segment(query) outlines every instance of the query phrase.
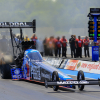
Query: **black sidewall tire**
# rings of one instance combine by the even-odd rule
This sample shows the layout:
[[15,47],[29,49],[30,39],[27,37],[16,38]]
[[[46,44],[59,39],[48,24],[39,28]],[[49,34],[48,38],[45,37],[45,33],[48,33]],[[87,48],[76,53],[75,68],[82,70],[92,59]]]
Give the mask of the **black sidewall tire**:
[[[56,80],[55,81],[59,81],[59,79],[58,72],[56,71],[54,71],[52,75],[52,81],[54,81],[54,75],[55,77],[56,75]],[[56,91],[59,89],[59,86],[53,86],[53,90]]]
[[[83,71],[80,70],[77,75],[77,79],[78,81],[84,80],[85,80],[85,77]],[[84,85],[78,85],[78,88],[81,92],[84,88]],[[81,80],[80,79],[80,74],[81,76]]]
[[9,64],[4,64],[3,66],[2,64],[1,73],[1,78],[4,79],[11,79],[11,69]]

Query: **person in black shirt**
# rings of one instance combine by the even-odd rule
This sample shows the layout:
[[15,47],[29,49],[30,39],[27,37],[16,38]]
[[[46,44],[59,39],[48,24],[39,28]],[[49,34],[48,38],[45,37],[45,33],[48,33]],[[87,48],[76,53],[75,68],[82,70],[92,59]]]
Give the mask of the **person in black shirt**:
[[71,35],[71,38],[69,40],[71,51],[71,56],[73,59],[73,54],[75,59],[75,39],[73,35]]
[[47,47],[47,37],[43,40],[44,52],[45,56],[49,55],[48,54]]

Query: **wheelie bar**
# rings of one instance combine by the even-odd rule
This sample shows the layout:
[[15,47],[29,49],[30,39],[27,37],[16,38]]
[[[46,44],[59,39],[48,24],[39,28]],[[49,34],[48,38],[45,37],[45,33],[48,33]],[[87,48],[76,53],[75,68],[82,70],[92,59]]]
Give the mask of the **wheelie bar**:
[[46,89],[48,86],[60,86],[73,85],[99,85],[100,87],[100,79],[96,80],[84,80],[78,81],[78,80],[64,81],[55,81],[47,82],[46,80],[45,84]]

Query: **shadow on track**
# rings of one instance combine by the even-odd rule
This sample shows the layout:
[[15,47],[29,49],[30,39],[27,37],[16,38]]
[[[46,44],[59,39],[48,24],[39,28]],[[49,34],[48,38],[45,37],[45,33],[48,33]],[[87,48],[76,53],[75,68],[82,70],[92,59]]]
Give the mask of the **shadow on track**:
[[[53,88],[52,91],[54,92],[49,92],[49,88],[52,88],[52,86],[50,87],[48,87],[48,92],[46,93],[90,93],[94,92],[95,93],[99,93],[100,91],[100,90],[96,91],[98,90],[95,91],[91,90],[92,91],[88,90],[90,91],[86,90],[80,91],[76,89],[66,88],[59,87],[59,90],[57,91],[53,91]],[[35,82],[35,81],[21,80],[17,80],[18,81],[24,81],[25,82],[34,84],[39,85],[43,87],[45,88],[43,89],[46,89],[44,83]],[[9,79],[6,79],[7,80],[9,81]],[[17,81],[15,80],[13,80],[13,81]],[[4,80],[5,80],[5,79],[1,79]]]
[[[35,82],[35,81],[28,81],[28,80],[19,80],[19,81],[24,81],[24,82],[32,83],[37,85],[40,85],[44,87],[44,89],[47,89],[47,88],[45,88],[45,84],[44,83]],[[59,87],[59,90],[62,90],[62,91],[71,91],[71,92],[75,92],[75,90],[69,89],[68,88],[62,88],[62,87]],[[51,88],[53,89],[52,86],[49,86],[48,89]],[[56,91],[56,92],[60,92],[61,93],[61,91]],[[51,92],[52,94],[53,92]],[[54,92],[54,93],[56,93]],[[49,91],[49,90],[48,90]],[[49,92],[48,93],[49,93]]]

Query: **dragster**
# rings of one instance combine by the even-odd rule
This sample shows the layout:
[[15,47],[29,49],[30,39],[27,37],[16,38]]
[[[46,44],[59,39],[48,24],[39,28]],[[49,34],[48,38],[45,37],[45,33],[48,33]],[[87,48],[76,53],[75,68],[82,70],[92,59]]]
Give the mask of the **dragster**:
[[[56,68],[48,63],[44,60],[43,59],[41,55],[38,50],[34,49],[34,41],[24,41],[23,39],[24,37],[22,32],[22,28],[33,28],[33,32],[37,31],[36,30],[36,21],[34,20],[31,22],[6,22],[0,23],[0,28],[9,28],[10,30],[11,41],[13,50],[13,62],[11,63],[7,63],[5,62],[5,58],[2,57],[1,61],[1,77],[4,79],[11,78],[13,80],[26,80],[40,82],[45,83],[45,87],[47,88],[49,86],[53,86],[53,90],[56,91],[59,89],[59,86],[62,86],[66,88],[76,88],[76,85],[78,85],[79,90],[83,90],[84,89],[84,85],[100,85],[100,79],[96,80],[85,80],[85,77],[83,71],[79,71],[77,76],[77,80],[73,80],[72,78],[60,71]],[[16,43],[15,37],[14,37],[12,32],[12,28],[19,28],[20,30],[20,36],[19,41],[20,42]],[[20,53],[18,53],[14,51],[18,51],[14,49],[17,48],[19,52]],[[17,54],[19,55],[16,55]]]

